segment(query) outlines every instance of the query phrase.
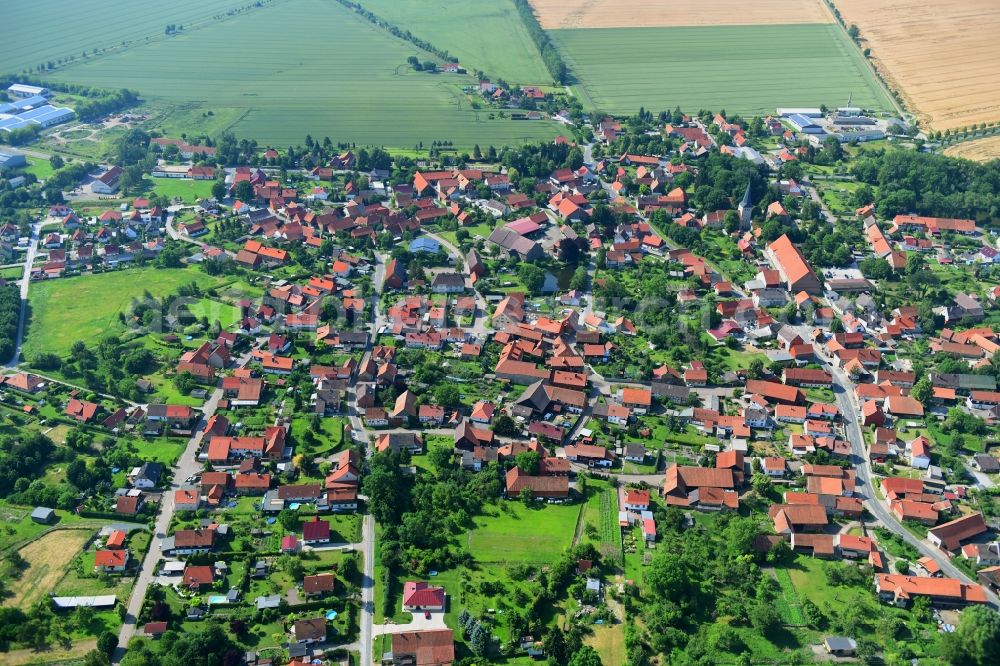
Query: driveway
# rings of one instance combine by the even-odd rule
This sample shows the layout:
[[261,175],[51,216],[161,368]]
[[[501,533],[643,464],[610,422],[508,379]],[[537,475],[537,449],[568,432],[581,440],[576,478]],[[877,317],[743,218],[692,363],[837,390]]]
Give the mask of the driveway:
[[966,468],[969,474],[973,476],[980,487],[984,489],[989,489],[993,488],[995,484],[989,476],[979,471],[974,467],[971,459],[966,461]]
[[413,613],[413,617],[412,621],[406,624],[384,623],[386,624],[375,624],[372,628],[373,632],[372,637],[385,634],[393,634],[419,630],[436,629],[442,629],[447,628],[444,619],[446,613],[440,612],[431,612],[429,620],[422,612]]

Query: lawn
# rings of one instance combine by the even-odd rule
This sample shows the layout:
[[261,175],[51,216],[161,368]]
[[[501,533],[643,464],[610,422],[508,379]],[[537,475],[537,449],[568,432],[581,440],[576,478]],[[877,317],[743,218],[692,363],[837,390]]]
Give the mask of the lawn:
[[361,0],[361,4],[379,16],[450,53],[470,71],[480,70],[491,76],[499,77],[513,83],[528,84],[545,84],[551,82],[551,78],[533,41],[527,31],[511,0],[471,0],[458,4],[441,0]]
[[28,156],[26,158],[28,165],[23,171],[34,174],[40,180],[46,180],[51,176],[54,171],[48,159],[44,159]]
[[240,309],[232,305],[208,298],[200,298],[202,299],[188,305],[188,309],[190,313],[199,319],[203,317],[207,318],[209,322],[213,322],[218,321],[222,329],[227,329],[240,319]]
[[[641,106],[655,110],[672,108],[721,110],[748,115],[770,113],[780,106],[842,106],[850,96],[855,106],[891,109],[891,103],[859,53],[838,25],[803,24],[791,25],[602,29],[561,29],[548,32],[579,82],[576,88],[587,107],[613,113],[632,114]],[[631,57],[623,56],[624,43]],[[638,56],[655,53],[655,57]]]
[[[339,448],[343,440],[345,419],[337,417],[325,417],[320,420],[320,430],[312,430],[322,444],[317,450],[313,451],[313,455],[325,455]],[[294,416],[291,423],[291,433],[293,437],[301,437],[302,433],[311,429],[311,418],[304,416]]]
[[183,437],[160,437],[156,438],[139,440],[135,442],[135,447],[142,459],[156,462],[160,462],[171,467],[179,458],[187,443],[187,439]]
[[225,278],[213,277],[192,268],[168,269],[145,267],[41,282],[32,285],[29,297],[31,309],[31,321],[25,342],[24,357],[29,359],[40,352],[67,353],[77,340],[92,341],[103,334],[117,332],[121,328],[116,316],[128,308],[132,299],[139,297],[147,290],[156,298],[172,294],[182,285],[195,281],[204,288],[218,286]]
[[[186,131],[189,135],[229,128],[238,136],[278,147],[301,143],[306,135],[329,136],[335,141],[408,148],[446,139],[461,147],[510,144],[549,139],[560,133],[556,123],[548,121],[520,121],[500,117],[487,109],[476,110],[461,88],[475,84],[474,77],[414,72],[405,64],[408,56],[435,59],[335,2],[324,0],[286,0],[249,8],[230,18],[193,24],[177,36],[163,37],[163,25],[181,20],[183,11],[161,20],[158,35],[139,45],[57,68],[50,75],[57,80],[109,88],[136,88],[156,109],[180,105],[191,122]],[[47,18],[24,11],[21,25],[41,25]],[[214,121],[216,109],[233,121],[226,126]],[[256,46],[252,58],[244,48],[248,43]],[[290,47],[286,35],[296,35]]]
[[530,508],[519,502],[509,501],[504,504],[506,511],[488,505],[486,509],[490,513],[474,518],[476,528],[468,533],[467,540],[469,551],[478,562],[501,562],[550,563],[564,550],[571,545],[581,509],[581,505],[559,505],[533,504]]
[[180,199],[187,203],[193,203],[198,199],[205,199],[210,197],[213,184],[212,180],[194,180],[174,178],[152,178],[153,186],[152,192],[157,195],[163,196],[171,200]]
[[603,664],[627,664],[624,637],[624,625],[620,624],[597,626],[592,627],[592,634],[586,638],[584,642],[595,649],[598,653]]
[[[847,607],[872,601],[872,596],[869,590],[864,590],[849,586],[833,586],[829,584],[823,570],[824,566],[850,566],[841,562],[827,562],[823,560],[805,556],[797,556],[792,565],[785,570],[798,600],[808,599],[821,608],[838,607]],[[775,571],[784,594],[787,581],[783,581],[784,572]]]

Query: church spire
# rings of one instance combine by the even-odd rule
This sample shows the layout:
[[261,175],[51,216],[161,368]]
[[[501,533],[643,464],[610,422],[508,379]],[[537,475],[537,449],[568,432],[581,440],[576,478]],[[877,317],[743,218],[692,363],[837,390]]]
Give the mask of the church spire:
[[742,200],[740,204],[740,209],[745,209],[752,208],[751,191],[751,183],[748,179],[748,183]]

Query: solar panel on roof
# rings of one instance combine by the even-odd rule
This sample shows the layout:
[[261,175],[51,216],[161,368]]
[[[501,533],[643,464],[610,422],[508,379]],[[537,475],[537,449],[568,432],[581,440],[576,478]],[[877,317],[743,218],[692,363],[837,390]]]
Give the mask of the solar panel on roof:
[[72,109],[64,108],[57,108],[50,105],[46,105],[20,114],[16,117],[26,121],[36,122],[42,124],[48,123],[55,119],[64,118],[69,118],[73,113]]
[[13,117],[0,121],[0,130],[12,131],[33,124],[16,117]]
[[44,96],[36,95],[16,101],[14,103],[16,107],[24,109],[50,104],[49,102]]

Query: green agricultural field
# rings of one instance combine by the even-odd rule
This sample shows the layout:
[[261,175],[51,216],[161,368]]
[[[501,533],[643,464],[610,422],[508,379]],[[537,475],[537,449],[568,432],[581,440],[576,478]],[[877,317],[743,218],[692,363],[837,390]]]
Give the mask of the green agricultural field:
[[102,0],[98,2],[81,2],[77,0],[37,0],[23,3],[4,3],[4,24],[18,29],[7,30],[0,44],[0,58],[4,72],[15,72],[24,69],[34,70],[37,65],[66,58],[80,58],[84,50],[90,56],[94,50],[127,49],[154,39],[165,39],[164,30],[169,23],[178,24],[190,29],[214,16],[250,4],[243,0],[179,0],[169,3],[142,3],[131,0]]
[[490,75],[521,84],[551,84],[551,77],[511,0],[469,0],[463,3],[455,3],[442,0],[360,0],[361,4],[374,13],[440,49],[446,50],[471,71],[480,70]]
[[613,113],[632,114],[641,106],[657,111],[678,106],[689,111],[705,109],[749,115],[771,113],[779,106],[844,105],[853,94],[852,105],[891,110],[892,104],[860,54],[838,25],[792,25],[553,30],[550,34],[579,83],[576,87],[587,107]]
[[[446,139],[463,148],[544,140],[559,134],[555,122],[503,120],[489,110],[472,108],[473,99],[461,89],[474,83],[473,77],[411,72],[405,61],[416,49],[335,2],[324,0],[283,0],[241,13],[232,19],[200,23],[175,36],[151,38],[148,43],[59,67],[49,75],[57,80],[109,88],[127,87],[140,91],[154,109],[182,106],[188,135],[230,127],[240,138],[253,138],[262,144],[285,146],[301,143],[307,134],[342,141],[407,148]],[[168,115],[165,122],[176,130],[183,128]],[[217,122],[216,109],[225,120]]]
[[141,296],[147,289],[155,298],[175,292],[181,285],[194,281],[206,288],[220,285],[225,278],[213,277],[193,269],[161,269],[149,267],[39,282],[32,285],[29,294],[31,317],[24,348],[24,357],[29,359],[40,352],[67,353],[77,340],[91,341],[104,334],[120,331],[117,315],[128,307],[132,299]]
[[191,127],[197,127],[201,133],[211,136],[217,136],[232,126],[248,113],[247,108],[227,108],[214,106],[207,111],[199,102],[180,104],[162,102],[145,104],[145,109],[153,116],[156,127],[164,136],[177,137],[191,131]]
[[506,503],[507,511],[496,510],[493,515],[477,516],[474,520],[477,527],[468,534],[468,546],[470,552],[478,562],[517,562],[551,564],[558,555],[571,546],[581,509],[581,505],[552,505],[537,503],[529,507],[517,501],[510,501]]

